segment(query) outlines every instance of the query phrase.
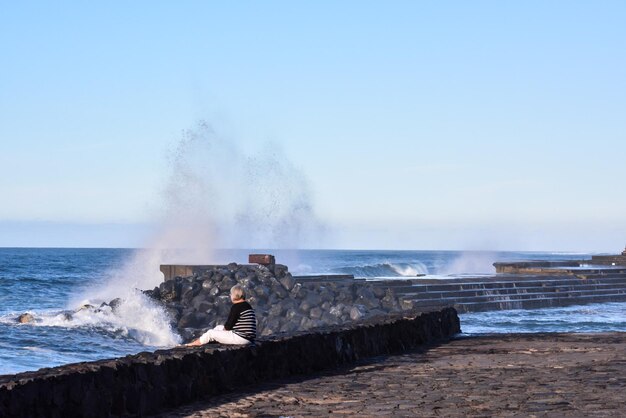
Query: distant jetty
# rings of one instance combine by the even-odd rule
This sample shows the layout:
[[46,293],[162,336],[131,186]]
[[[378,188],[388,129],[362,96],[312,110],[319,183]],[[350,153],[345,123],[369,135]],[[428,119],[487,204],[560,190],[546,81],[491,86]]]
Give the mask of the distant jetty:
[[493,264],[497,273],[537,274],[575,275],[580,276],[589,273],[597,274],[606,273],[606,274],[626,271],[626,247],[621,254],[613,255],[595,255],[590,259],[555,261],[533,261],[511,262],[497,262]]

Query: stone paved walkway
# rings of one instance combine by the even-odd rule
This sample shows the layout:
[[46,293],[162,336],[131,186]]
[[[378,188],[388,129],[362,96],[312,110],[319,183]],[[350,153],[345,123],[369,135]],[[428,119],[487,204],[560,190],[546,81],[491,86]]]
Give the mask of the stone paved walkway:
[[281,380],[252,387],[247,390],[212,398],[208,401],[189,405],[161,415],[169,417],[252,417],[348,416],[451,417],[475,416],[564,417],[601,416],[626,417],[626,333],[604,334],[530,334],[459,339],[426,351],[369,359],[352,366],[311,376]]

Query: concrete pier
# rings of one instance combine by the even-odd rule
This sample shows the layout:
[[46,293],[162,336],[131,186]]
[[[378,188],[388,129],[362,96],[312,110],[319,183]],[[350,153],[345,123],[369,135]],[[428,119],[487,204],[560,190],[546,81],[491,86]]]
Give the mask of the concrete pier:
[[464,338],[423,351],[412,351],[405,354],[368,359],[347,367],[303,377],[276,380],[235,393],[218,396],[210,400],[167,411],[161,417],[341,417],[572,417],[623,417],[626,410],[626,363],[623,354],[626,349],[626,333],[607,334],[525,334]]
[[626,273],[589,275],[583,279],[576,277],[534,276],[522,276],[516,275],[479,278],[423,281],[417,284],[395,288],[396,294],[402,295],[411,308],[426,308],[445,305],[453,306],[460,312],[471,312],[510,309],[529,309],[577,305],[606,302],[626,302]]
[[[610,302],[626,302],[626,268],[607,269],[578,269],[574,275],[562,270],[560,274],[500,274],[492,276],[438,279],[409,279],[367,280],[368,284],[393,290],[395,294],[403,299],[403,307],[410,309],[438,309],[444,306],[453,306],[459,313],[512,309],[530,309]],[[302,282],[312,280],[321,284],[325,282],[324,278],[308,278],[298,277],[297,281]],[[356,278],[355,282],[365,282],[365,280]]]

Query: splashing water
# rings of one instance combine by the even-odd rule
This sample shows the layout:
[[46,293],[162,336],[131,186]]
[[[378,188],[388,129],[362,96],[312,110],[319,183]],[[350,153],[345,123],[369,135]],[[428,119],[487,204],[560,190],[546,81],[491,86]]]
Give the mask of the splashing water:
[[[47,327],[62,327],[68,329],[82,328],[87,329],[97,329],[110,335],[118,335],[130,338],[146,346],[162,347],[175,345],[180,343],[180,337],[173,332],[169,323],[161,308],[153,303],[139,292],[134,292],[123,295],[122,303],[114,309],[107,305],[95,306],[87,303],[76,310],[53,311],[29,311],[33,318],[32,322],[22,326]],[[4,324],[14,324],[16,320],[16,315],[9,315],[0,319]]]
[[428,268],[422,263],[416,261],[409,263],[395,263],[385,262],[369,264],[345,266],[337,268],[335,271],[342,274],[351,274],[357,277],[415,277],[419,275],[424,275],[428,274]]
[[479,274],[495,274],[495,269],[493,264],[497,257],[495,253],[487,252],[483,251],[477,252],[468,251],[470,252],[464,252],[450,263],[438,269],[437,273],[441,275],[465,275],[470,274],[474,275]]
[[424,275],[428,273],[428,269],[424,265],[420,263],[415,263],[413,264],[389,264],[391,268],[395,271],[401,276],[407,277],[411,277],[419,275]]
[[[186,131],[169,159],[171,171],[162,193],[162,212],[154,234],[144,250],[138,250],[133,257],[118,270],[107,272],[107,278],[101,285],[85,290],[71,298],[68,310],[87,304],[98,306],[119,297],[122,302],[115,311],[103,309],[96,312],[86,310],[73,315],[71,320],[63,322],[64,326],[76,326],[87,323],[123,330],[144,345],[170,346],[181,342],[170,325],[166,312],[140,292],[159,285],[164,278],[159,269],[159,264],[209,264],[215,261],[215,248],[231,247],[248,248],[296,248],[323,230],[313,213],[309,190],[304,176],[277,151],[264,152],[249,156],[241,152],[234,143],[218,136],[208,124],[201,121],[195,129]],[[40,324],[53,323],[57,316],[41,319]]]
[[150,250],[138,250],[132,259],[124,264],[121,269],[108,272],[108,279],[101,284],[92,288],[87,289],[71,298],[68,309],[75,309],[80,306],[91,305],[98,307],[103,303],[108,303],[114,299],[118,298],[122,301],[114,311],[107,306],[97,310],[81,310],[72,315],[72,319],[66,322],[63,326],[77,326],[84,325],[101,326],[107,329],[117,329],[145,345],[156,346],[170,346],[180,343],[180,338],[171,327],[169,318],[162,308],[142,293],[140,289],[150,289],[159,284],[163,277],[158,268],[160,261],[159,252]]
[[318,238],[324,229],[314,214],[309,188],[305,178],[281,153],[276,147],[267,146],[261,151],[248,156],[237,148],[233,141],[228,141],[216,134],[208,124],[200,122],[196,128],[185,132],[181,141],[172,154],[171,165],[172,171],[163,194],[165,207],[162,225],[155,241],[158,248],[183,249],[186,261],[207,262],[215,248],[300,248]]

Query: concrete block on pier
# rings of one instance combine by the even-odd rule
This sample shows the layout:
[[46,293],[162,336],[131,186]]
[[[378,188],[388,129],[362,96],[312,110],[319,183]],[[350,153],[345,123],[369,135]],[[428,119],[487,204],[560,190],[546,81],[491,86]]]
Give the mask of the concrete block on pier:
[[258,264],[262,265],[267,266],[275,265],[276,264],[274,256],[269,254],[249,254],[249,261],[247,261],[251,264]]

